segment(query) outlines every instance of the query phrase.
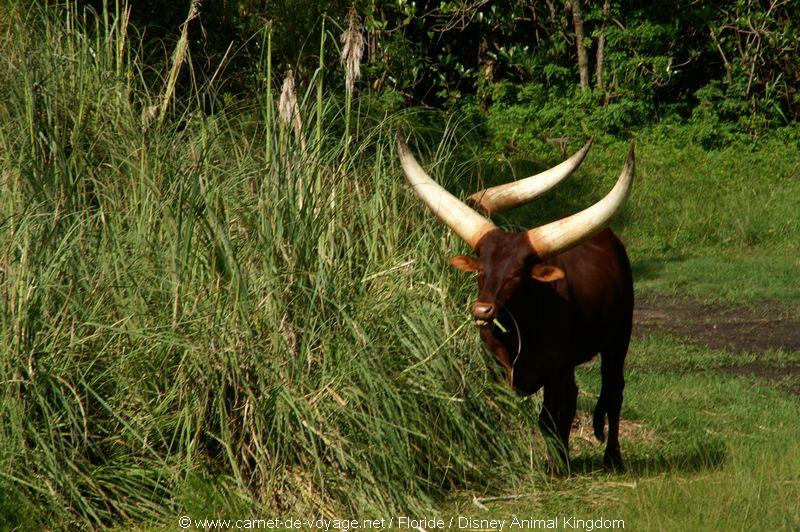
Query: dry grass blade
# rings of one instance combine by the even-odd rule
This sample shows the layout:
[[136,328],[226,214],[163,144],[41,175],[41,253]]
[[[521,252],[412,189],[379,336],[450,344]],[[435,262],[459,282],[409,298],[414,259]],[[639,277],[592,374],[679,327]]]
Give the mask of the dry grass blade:
[[199,11],[201,0],[192,0],[187,17],[182,26],[181,34],[172,58],[172,66],[167,79],[167,83],[164,92],[161,97],[161,106],[159,120],[162,120],[172,99],[180,70],[188,54],[188,31],[189,23],[199,15]]

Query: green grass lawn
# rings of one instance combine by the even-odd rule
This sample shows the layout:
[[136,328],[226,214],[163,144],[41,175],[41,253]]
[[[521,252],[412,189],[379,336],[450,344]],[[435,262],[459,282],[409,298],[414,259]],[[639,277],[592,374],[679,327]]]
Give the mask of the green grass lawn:
[[800,317],[800,285],[796,282],[800,266],[800,255],[793,250],[784,251],[767,249],[739,251],[722,250],[674,260],[656,257],[633,259],[634,275],[637,280],[637,293],[644,297],[657,294],[687,298],[703,302],[719,302],[756,308],[765,303],[770,303],[770,311]]

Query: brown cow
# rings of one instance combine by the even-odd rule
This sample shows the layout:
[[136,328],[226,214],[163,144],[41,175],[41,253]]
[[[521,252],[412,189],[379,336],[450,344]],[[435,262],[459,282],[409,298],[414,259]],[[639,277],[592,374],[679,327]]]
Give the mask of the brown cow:
[[[574,215],[519,233],[506,232],[443,189],[424,172],[408,149],[402,133],[398,128],[398,149],[404,173],[416,192],[437,217],[455,232],[477,253],[478,257],[457,256],[450,259],[451,264],[462,271],[478,273],[479,294],[471,312],[485,346],[492,351],[506,369],[509,383],[522,394],[532,394],[544,386],[544,404],[539,417],[540,428],[557,449],[553,458],[568,466],[568,439],[575,413],[578,389],[573,368],[600,353],[602,384],[593,419],[594,433],[599,440],[605,440],[605,415],[609,426],[604,462],[610,468],[622,467],[618,436],[624,384],[623,367],[631,333],[633,302],[633,288],[631,268],[624,246],[607,226],[624,205],[632,185],[634,170],[634,149],[631,145],[626,164],[616,184],[608,195],[590,207]],[[579,165],[591,145],[591,139],[582,150],[557,167],[541,175],[482,191],[470,197],[471,202],[489,214],[519,205],[542,193],[567,176]]]

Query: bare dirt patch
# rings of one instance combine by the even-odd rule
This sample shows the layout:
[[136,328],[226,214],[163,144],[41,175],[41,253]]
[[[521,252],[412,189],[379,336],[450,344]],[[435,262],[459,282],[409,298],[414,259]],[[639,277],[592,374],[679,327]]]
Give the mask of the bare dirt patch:
[[780,366],[755,362],[737,366],[733,366],[717,368],[717,371],[735,375],[748,375],[755,376],[771,384],[777,385],[787,390],[795,395],[800,395],[800,364],[790,364]]
[[[574,419],[570,436],[571,445],[574,450],[579,451],[604,447],[605,443],[598,441],[594,436],[592,420],[592,413],[580,410],[578,410]],[[661,441],[653,431],[645,426],[643,422],[638,420],[634,420],[620,419],[619,435],[621,440],[635,440],[652,444],[656,444]]]
[[748,308],[699,303],[695,301],[664,298],[659,300],[651,299],[637,302],[634,312],[634,334],[641,337],[653,332],[670,334],[696,344],[731,352],[757,352],[771,350],[781,350],[800,353],[800,321],[785,316],[785,312],[775,305],[766,304],[757,311]]
[[[735,353],[758,353],[777,350],[800,354],[800,321],[788,316],[784,308],[771,304],[765,304],[754,310],[750,308],[699,303],[695,301],[666,298],[649,298],[637,303],[634,312],[634,335],[641,338],[654,333],[668,334],[694,344]],[[757,361],[739,365],[713,368],[717,371],[731,374],[756,376],[772,384],[778,384],[795,394],[800,394],[800,357],[798,363],[778,364]]]

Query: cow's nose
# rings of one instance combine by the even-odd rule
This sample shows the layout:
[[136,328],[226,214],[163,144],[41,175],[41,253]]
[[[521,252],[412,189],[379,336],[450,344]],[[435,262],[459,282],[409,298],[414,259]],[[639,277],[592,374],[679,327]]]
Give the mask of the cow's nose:
[[472,307],[472,316],[477,320],[483,320],[487,321],[493,319],[495,315],[495,306],[490,303],[483,302],[477,301]]

